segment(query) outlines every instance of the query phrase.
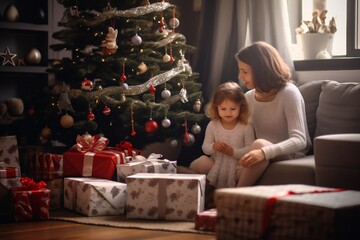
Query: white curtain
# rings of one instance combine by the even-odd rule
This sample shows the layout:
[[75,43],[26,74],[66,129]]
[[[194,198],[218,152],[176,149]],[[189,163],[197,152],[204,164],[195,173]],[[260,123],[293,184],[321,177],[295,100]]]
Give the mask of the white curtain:
[[237,65],[234,57],[237,51],[251,43],[260,40],[268,42],[278,49],[281,55],[291,68],[294,69],[291,53],[291,31],[290,27],[286,0],[203,0],[201,24],[200,29],[199,44],[196,65],[197,71],[200,72],[200,78],[203,84],[203,91],[206,97],[210,97],[219,84],[226,81],[237,81]]

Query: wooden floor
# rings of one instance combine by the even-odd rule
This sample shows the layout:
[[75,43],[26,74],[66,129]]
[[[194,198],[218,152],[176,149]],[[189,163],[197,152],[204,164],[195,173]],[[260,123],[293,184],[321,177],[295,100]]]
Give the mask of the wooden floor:
[[117,239],[118,240],[139,240],[143,239],[160,240],[212,240],[216,239],[215,235],[203,234],[196,234],[160,231],[156,231],[132,229],[121,228],[105,227],[90,225],[59,221],[50,220],[48,221],[35,221],[16,223],[8,223],[0,224],[0,240],[42,240],[49,239],[53,240],[60,239],[70,239],[103,240]]

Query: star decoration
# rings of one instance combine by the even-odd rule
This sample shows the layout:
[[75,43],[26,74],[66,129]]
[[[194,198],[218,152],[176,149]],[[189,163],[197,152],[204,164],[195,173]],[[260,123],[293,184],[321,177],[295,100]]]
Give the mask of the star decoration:
[[3,59],[3,63],[2,64],[3,66],[7,64],[8,63],[14,66],[15,66],[14,58],[18,55],[16,54],[14,54],[10,53],[9,47],[7,47],[5,53],[0,53],[0,55]]

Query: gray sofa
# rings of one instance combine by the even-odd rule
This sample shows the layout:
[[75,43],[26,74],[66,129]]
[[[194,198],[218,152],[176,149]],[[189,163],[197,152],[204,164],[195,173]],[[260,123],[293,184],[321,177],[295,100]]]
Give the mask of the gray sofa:
[[340,83],[335,81],[325,80],[311,81],[299,86],[299,89],[303,96],[305,102],[308,127],[313,144],[313,148],[309,155],[299,159],[287,160],[271,163],[261,178],[258,181],[256,185],[294,184],[293,183],[333,187],[339,187],[360,190],[360,83]]

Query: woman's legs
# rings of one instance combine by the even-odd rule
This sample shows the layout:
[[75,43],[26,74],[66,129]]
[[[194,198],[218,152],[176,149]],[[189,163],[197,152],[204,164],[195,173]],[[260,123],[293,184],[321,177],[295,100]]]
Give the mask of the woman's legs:
[[195,171],[200,174],[205,174],[207,175],[213,166],[214,165],[214,161],[212,159],[205,155],[203,155],[193,161],[190,165],[189,168]]
[[[239,180],[237,184],[237,187],[251,186],[255,184],[256,182],[261,176],[266,169],[269,164],[269,160],[265,160],[256,164],[249,168],[242,167],[238,167],[237,176]],[[265,146],[271,145],[272,143],[266,140],[262,139],[257,139],[251,144],[250,148],[250,152],[251,150],[260,149]]]

